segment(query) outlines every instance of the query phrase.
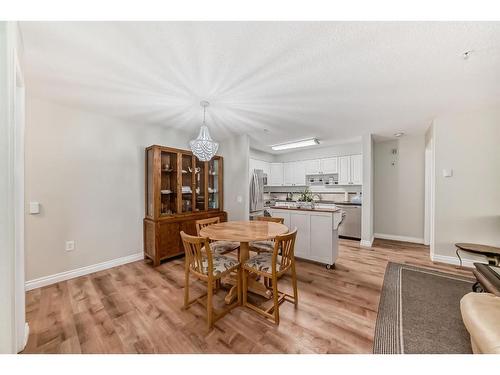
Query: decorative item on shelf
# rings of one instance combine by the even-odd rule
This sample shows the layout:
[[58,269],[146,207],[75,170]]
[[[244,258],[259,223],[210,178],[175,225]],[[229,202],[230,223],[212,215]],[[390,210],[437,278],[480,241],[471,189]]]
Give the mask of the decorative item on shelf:
[[213,188],[209,187],[208,188],[208,192],[211,193],[217,193],[217,190]]
[[187,174],[189,172],[183,169],[182,172],[183,174]]
[[196,191],[196,194],[200,194],[200,189],[198,186],[195,191]]
[[208,128],[205,123],[206,113],[206,109],[209,105],[209,101],[201,101],[200,104],[203,108],[203,123],[200,129],[199,135],[196,139],[189,142],[191,150],[196,157],[201,161],[210,161],[216,153],[220,144],[211,139]]
[[159,191],[162,193],[160,194],[171,194],[172,192],[171,190],[167,189]]
[[182,186],[182,192],[183,194],[187,194],[192,193],[192,190],[190,186]]

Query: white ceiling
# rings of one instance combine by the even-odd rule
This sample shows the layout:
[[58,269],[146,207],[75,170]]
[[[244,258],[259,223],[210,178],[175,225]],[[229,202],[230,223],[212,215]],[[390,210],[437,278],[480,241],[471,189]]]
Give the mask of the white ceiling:
[[[315,136],[326,145],[352,139],[368,132],[389,136],[396,131],[421,132],[440,114],[500,103],[500,22],[142,22],[20,22],[25,51],[25,72],[28,88],[34,95],[133,121],[141,125],[157,124],[189,131],[195,136],[201,121],[200,99],[211,101],[206,119],[213,137],[219,139],[235,134],[248,133],[254,147],[270,152],[268,145]],[[474,50],[466,61],[460,55],[467,50]]]

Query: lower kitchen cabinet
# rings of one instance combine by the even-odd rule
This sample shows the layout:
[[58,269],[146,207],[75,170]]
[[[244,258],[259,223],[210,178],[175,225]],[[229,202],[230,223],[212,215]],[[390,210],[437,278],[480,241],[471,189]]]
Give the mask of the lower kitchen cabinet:
[[322,211],[272,208],[270,211],[272,217],[280,217],[284,219],[284,224],[291,230],[297,227],[297,235],[295,245],[295,257],[315,261],[329,265],[333,265],[338,257],[338,226],[341,220],[341,211],[330,212]]

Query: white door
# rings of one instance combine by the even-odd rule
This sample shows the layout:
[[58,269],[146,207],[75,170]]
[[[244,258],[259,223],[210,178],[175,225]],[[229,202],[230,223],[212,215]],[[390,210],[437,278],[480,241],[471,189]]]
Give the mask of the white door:
[[306,162],[302,161],[299,161],[294,163],[293,174],[294,178],[293,180],[293,184],[297,186],[305,186],[306,184]]
[[310,217],[308,213],[303,213],[298,211],[290,213],[290,224],[289,229],[292,230],[296,227],[297,229],[297,235],[295,245],[295,254],[297,257],[308,258],[310,251]]
[[332,242],[333,236],[333,223],[332,214],[318,213],[311,213],[310,220],[311,231],[310,246],[310,259],[330,265],[334,263]]
[[321,159],[320,168],[321,168],[321,172],[325,174],[329,174],[338,173],[337,162],[338,164],[338,160],[335,156],[334,158],[329,158]]
[[338,180],[339,185],[346,185],[350,183],[350,157],[348,156],[343,156],[338,158],[338,166],[339,182]]
[[363,161],[362,159],[362,155],[358,154],[359,155],[351,155],[350,164],[350,176],[351,178],[350,183],[358,185],[362,185],[362,165]]
[[283,164],[284,177],[283,182],[284,186],[292,186],[294,183],[294,162],[287,162]]
[[283,184],[283,163],[270,163],[270,175],[268,179],[268,185],[275,186],[282,186]]
[[312,160],[306,160],[305,163],[305,170],[306,174],[310,175],[311,174],[319,174],[320,172],[320,160],[318,159],[314,159]]

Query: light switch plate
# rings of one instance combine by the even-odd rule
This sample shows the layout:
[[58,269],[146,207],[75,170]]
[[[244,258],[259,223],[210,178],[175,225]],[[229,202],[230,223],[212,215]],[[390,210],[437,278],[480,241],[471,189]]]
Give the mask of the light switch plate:
[[453,175],[453,170],[451,169],[443,169],[443,177],[452,177]]
[[32,214],[39,214],[40,212],[40,206],[39,202],[30,202],[29,205],[29,213]]
[[65,246],[65,250],[68,251],[74,251],[75,249],[75,241],[71,240],[70,241],[66,241]]

